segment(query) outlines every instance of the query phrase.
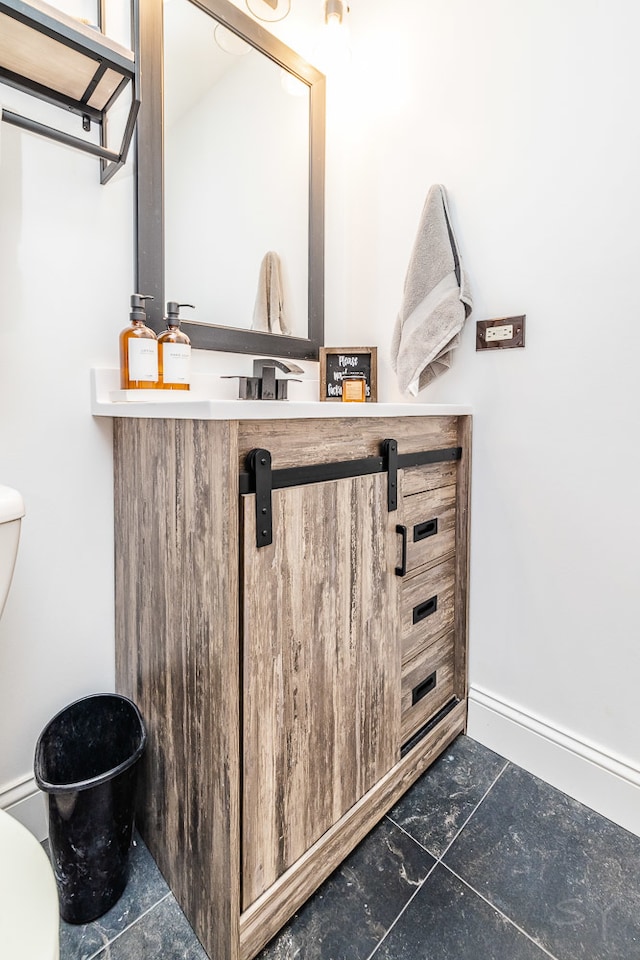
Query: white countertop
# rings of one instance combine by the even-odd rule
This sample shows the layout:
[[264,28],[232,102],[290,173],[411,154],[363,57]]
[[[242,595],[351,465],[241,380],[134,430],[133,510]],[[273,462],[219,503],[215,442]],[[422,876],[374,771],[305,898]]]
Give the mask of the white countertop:
[[91,372],[91,413],[95,416],[180,419],[242,420],[247,419],[296,419],[358,417],[443,416],[467,415],[472,413],[471,406],[464,404],[394,403],[348,403],[311,400],[264,401],[260,400],[216,399],[212,398],[216,377],[194,376],[191,391],[151,390],[118,390],[119,372],[113,369],[93,368]]

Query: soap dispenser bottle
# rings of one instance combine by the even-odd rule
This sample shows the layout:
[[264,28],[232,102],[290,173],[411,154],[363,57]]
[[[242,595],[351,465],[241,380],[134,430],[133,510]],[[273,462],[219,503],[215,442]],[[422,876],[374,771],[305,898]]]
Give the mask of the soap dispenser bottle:
[[181,319],[179,315],[180,307],[194,307],[190,304],[181,304],[170,300],[167,304],[167,315],[165,319],[167,330],[158,338],[159,360],[159,379],[160,387],[164,389],[185,390],[190,390],[190,369],[191,349],[189,337],[180,330]]
[[154,389],[158,387],[158,347],[156,335],[146,324],[145,300],[154,298],[146,295],[132,294],[131,299],[130,325],[120,333],[120,380],[122,389]]

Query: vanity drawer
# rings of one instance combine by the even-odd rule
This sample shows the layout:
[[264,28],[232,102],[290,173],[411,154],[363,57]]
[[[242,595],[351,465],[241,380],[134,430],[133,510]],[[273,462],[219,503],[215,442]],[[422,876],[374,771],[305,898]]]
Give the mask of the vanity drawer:
[[448,632],[411,658],[402,669],[401,694],[401,739],[404,744],[415,733],[454,696],[454,632]]
[[[455,515],[456,489],[455,484],[402,497],[402,525],[406,531],[403,536],[407,544],[400,549],[406,554],[404,568],[406,573],[452,554],[455,548]],[[403,567],[401,558],[398,567]]]
[[401,588],[402,663],[412,657],[435,637],[452,627],[454,622],[455,572],[455,560],[452,558],[412,577],[404,579]]
[[457,476],[457,462],[443,462],[412,467],[404,469],[402,475],[402,492],[404,497],[441,487],[451,486],[455,485]]

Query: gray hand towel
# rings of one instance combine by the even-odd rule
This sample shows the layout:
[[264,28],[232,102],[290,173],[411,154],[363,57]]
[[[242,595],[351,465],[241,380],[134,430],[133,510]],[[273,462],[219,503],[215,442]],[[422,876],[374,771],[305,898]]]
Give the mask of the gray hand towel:
[[414,396],[436,377],[450,367],[453,349],[458,345],[460,331],[473,306],[466,275],[461,263],[458,249],[451,225],[444,186],[435,184],[430,189],[424,206],[405,281],[403,299],[394,330],[391,347],[391,360],[401,390]]
[[260,268],[258,287],[254,309],[252,329],[277,334],[290,335],[290,328],[285,313],[280,259],[277,253],[270,251],[264,255]]

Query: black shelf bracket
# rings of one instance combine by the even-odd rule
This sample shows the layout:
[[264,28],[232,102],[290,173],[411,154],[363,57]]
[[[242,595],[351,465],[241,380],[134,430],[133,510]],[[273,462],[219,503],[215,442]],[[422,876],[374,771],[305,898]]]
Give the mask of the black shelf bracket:
[[[85,133],[90,131],[92,122],[100,127],[100,144],[96,143],[5,108],[0,108],[0,120],[24,130],[71,147],[101,160],[100,181],[106,184],[126,162],[140,106],[138,57],[101,33],[104,10],[101,2],[97,30],[41,1],[31,3],[26,0],[0,0],[0,80],[21,91],[79,116]],[[131,103],[119,150],[108,149],[106,136],[107,114],[124,89],[131,85]],[[137,0],[133,0],[133,35],[137,49]],[[31,60],[23,55],[23,50],[31,51]]]

